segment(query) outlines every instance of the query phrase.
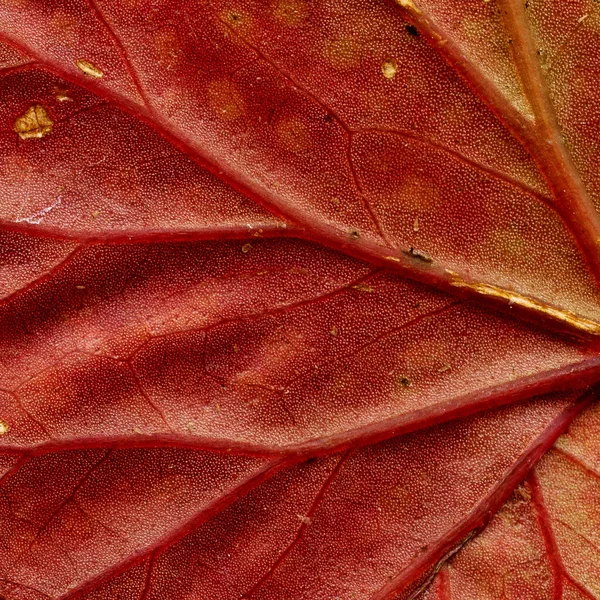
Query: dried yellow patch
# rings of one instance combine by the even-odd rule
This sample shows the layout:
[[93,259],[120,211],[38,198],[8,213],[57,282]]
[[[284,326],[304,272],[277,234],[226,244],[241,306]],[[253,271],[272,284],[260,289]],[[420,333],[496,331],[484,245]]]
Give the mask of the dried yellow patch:
[[397,63],[393,58],[382,63],[381,69],[384,77],[388,79],[392,79],[396,76],[397,68],[398,67]]
[[78,59],[76,62],[77,67],[85,74],[91,77],[96,78],[101,78],[105,75],[101,70],[90,62],[84,59]]
[[291,152],[298,154],[306,151],[312,147],[312,140],[310,132],[306,124],[296,118],[287,118],[279,121],[276,126],[276,134],[281,145]]
[[306,19],[309,13],[309,7],[305,0],[275,0],[273,3],[273,14],[276,19],[288,25],[295,26],[302,24]]
[[68,90],[64,88],[57,86],[52,90],[55,96],[55,97],[58,102],[63,102],[72,101],[72,99],[68,94]]
[[5,421],[1,420],[0,421],[0,436],[2,436],[8,433],[9,429],[10,429],[8,424]]
[[155,32],[153,36],[154,45],[159,64],[166,70],[172,69],[180,63],[183,55],[181,50],[179,37],[175,28],[164,28]]
[[34,105],[15,121],[13,130],[23,139],[36,139],[41,138],[50,133],[53,128],[53,123],[44,107],[40,105]]
[[325,57],[332,66],[341,71],[346,71],[359,68],[361,64],[361,56],[362,50],[361,46],[356,40],[350,39],[327,40],[324,52]]
[[245,105],[244,100],[231,81],[225,79],[213,80],[209,85],[208,90],[209,103],[212,109],[217,115],[226,120],[235,120],[242,116],[245,112]]
[[470,289],[482,295],[496,298],[506,300],[512,305],[516,305],[545,315],[567,324],[582,331],[596,335],[600,335],[600,323],[591,320],[577,315],[569,311],[556,308],[545,304],[538,300],[488,284],[480,283],[469,283],[465,281],[455,272],[448,270],[447,271],[452,277],[450,284],[456,287]]
[[420,9],[416,6],[413,0],[396,0],[396,1],[401,7],[406,9],[416,14],[420,14],[421,13]]

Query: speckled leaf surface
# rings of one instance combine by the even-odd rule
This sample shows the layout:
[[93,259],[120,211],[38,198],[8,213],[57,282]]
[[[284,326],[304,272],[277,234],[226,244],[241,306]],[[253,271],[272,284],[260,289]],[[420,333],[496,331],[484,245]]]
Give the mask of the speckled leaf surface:
[[597,383],[600,379],[600,235],[598,157],[600,15],[593,0],[349,0],[208,0],[9,0],[0,6],[0,504],[0,596],[3,600],[130,599],[399,600],[599,598]]

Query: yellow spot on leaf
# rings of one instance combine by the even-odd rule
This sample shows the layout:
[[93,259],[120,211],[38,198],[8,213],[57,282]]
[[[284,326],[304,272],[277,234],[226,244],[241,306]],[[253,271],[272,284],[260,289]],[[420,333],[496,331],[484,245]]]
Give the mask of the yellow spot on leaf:
[[307,3],[303,0],[275,0],[273,14],[276,19],[288,25],[295,26],[299,25],[304,22],[309,13],[309,8]]
[[212,81],[209,85],[208,92],[210,106],[217,115],[227,120],[233,120],[237,119],[243,115],[245,111],[245,105],[242,97],[231,81],[222,79]]
[[179,38],[176,30],[172,28],[166,28],[158,30],[154,33],[153,38],[156,55],[161,66],[167,70],[172,69],[180,63],[182,55]]
[[373,293],[374,289],[368,285],[362,284],[359,283],[352,286],[351,287],[356,290],[362,292],[369,293]]
[[327,41],[325,47],[325,57],[332,66],[339,70],[344,71],[359,68],[361,64],[361,45],[356,41],[352,39],[336,39]]
[[76,63],[77,67],[85,74],[91,77],[96,78],[102,78],[104,74],[101,70],[90,62],[84,59],[79,59]]
[[569,311],[547,305],[538,300],[488,284],[480,283],[469,283],[464,280],[456,273],[450,270],[446,270],[452,277],[450,284],[456,287],[470,289],[482,295],[500,299],[507,300],[510,305],[516,305],[545,315],[567,324],[582,331],[596,335],[600,335],[600,323],[591,320],[577,315]]
[[413,0],[396,0],[396,1],[401,7],[406,9],[416,14],[420,14],[421,12],[419,8],[415,5]]
[[244,253],[248,253],[252,247],[250,243],[248,243],[242,246],[242,252]]
[[58,102],[61,102],[72,101],[72,98],[68,96],[68,90],[57,86],[53,90],[55,97]]
[[34,105],[28,109],[25,113],[16,120],[14,124],[14,131],[23,139],[32,139],[41,138],[51,132],[53,128],[53,123],[44,107],[40,105]]
[[296,118],[287,118],[279,121],[276,126],[276,132],[279,142],[288,150],[297,154],[307,151],[312,145],[312,141],[310,133],[307,126],[300,120]]
[[10,429],[8,424],[5,421],[1,420],[0,421],[0,436],[2,436],[8,433],[9,429]]
[[397,63],[393,58],[384,62],[381,67],[384,77],[388,79],[392,79],[395,77],[397,70]]

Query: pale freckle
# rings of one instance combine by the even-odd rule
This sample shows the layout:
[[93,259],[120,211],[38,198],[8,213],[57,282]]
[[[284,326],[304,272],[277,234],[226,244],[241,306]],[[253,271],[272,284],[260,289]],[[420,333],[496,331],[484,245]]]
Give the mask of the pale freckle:
[[325,46],[324,54],[329,63],[335,68],[341,71],[346,71],[359,68],[361,63],[362,46],[355,40],[347,38],[343,39],[327,40]]
[[68,45],[75,45],[79,40],[79,25],[75,17],[67,13],[55,11],[51,18],[52,23],[56,29],[60,30],[61,40],[62,42]]
[[300,120],[296,118],[287,118],[279,121],[276,126],[276,131],[277,137],[282,146],[291,152],[298,154],[305,152],[312,147],[312,140],[310,132],[307,126]]
[[488,245],[492,251],[504,257],[511,256],[516,258],[521,257],[527,260],[529,251],[529,243],[518,230],[515,226],[510,228],[502,229],[490,232],[489,237]]
[[1,420],[0,421],[0,436],[2,436],[8,433],[9,429],[10,429],[8,424],[5,421]]
[[40,105],[34,105],[27,110],[23,115],[16,119],[13,129],[19,135],[21,139],[38,139],[43,137],[51,132],[53,128],[53,123],[44,107]]
[[153,34],[153,38],[155,50],[158,60],[163,69],[169,70],[179,65],[183,57],[183,54],[180,45],[180,41],[177,32],[174,28],[165,28],[157,31]]
[[382,63],[381,69],[384,77],[388,79],[392,79],[395,77],[397,70],[397,63],[393,58]]
[[275,0],[274,5],[273,14],[276,19],[288,25],[295,26],[299,25],[304,22],[309,13],[309,8],[307,3],[303,0]]
[[85,74],[91,77],[96,78],[101,78],[105,75],[101,70],[90,62],[84,59],[78,59],[76,62],[77,67]]
[[226,120],[233,120],[237,119],[243,115],[245,111],[244,100],[231,81],[223,79],[213,81],[209,84],[208,91],[209,103],[214,113]]

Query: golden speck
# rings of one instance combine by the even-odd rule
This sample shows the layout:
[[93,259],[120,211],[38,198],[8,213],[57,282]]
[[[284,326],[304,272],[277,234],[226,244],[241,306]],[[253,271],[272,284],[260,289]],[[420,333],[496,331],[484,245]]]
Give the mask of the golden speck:
[[416,217],[415,217],[413,225],[413,231],[415,232],[419,232],[419,220],[418,216]]
[[361,292],[369,293],[373,293],[374,289],[368,285],[362,284],[358,283],[360,284],[352,285],[351,288]]
[[437,369],[437,370],[439,373],[443,373],[447,371],[451,370],[451,365],[447,364],[444,364],[444,365]]
[[57,86],[53,90],[57,101],[60,102],[72,101],[73,99],[72,98],[68,96],[68,90]]
[[101,213],[97,210],[96,210],[91,213],[92,218],[96,219]]
[[338,330],[336,326],[333,326],[331,330],[330,329],[330,334],[335,337],[336,336],[338,335]]
[[393,58],[382,63],[381,69],[383,74],[385,78],[389,79],[393,79],[395,77],[397,70],[397,63]]
[[75,288],[79,290],[87,289],[86,288],[86,286],[82,285],[76,285]]
[[36,139],[41,138],[52,131],[53,127],[53,123],[44,107],[38,104],[31,107],[21,116],[17,118],[14,124],[14,131],[19,135],[21,139]]
[[250,250],[252,246],[250,243],[246,243],[248,244],[244,244],[241,249],[243,253],[248,253]]
[[104,74],[100,69],[88,61],[84,59],[78,59],[76,62],[77,67],[85,74],[91,77],[96,78],[102,78]]
[[9,424],[2,420],[0,420],[0,436],[2,436],[6,434],[9,430],[10,429]]
[[413,12],[417,14],[421,13],[420,9],[418,9],[413,0],[396,0],[396,1],[401,7]]

